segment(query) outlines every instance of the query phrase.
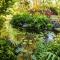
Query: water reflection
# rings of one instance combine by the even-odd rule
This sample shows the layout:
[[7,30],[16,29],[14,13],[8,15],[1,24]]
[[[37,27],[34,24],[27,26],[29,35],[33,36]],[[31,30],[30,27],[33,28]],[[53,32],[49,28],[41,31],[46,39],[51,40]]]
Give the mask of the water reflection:
[[48,32],[46,36],[45,37],[45,41],[48,42],[53,41],[56,36],[54,32]]

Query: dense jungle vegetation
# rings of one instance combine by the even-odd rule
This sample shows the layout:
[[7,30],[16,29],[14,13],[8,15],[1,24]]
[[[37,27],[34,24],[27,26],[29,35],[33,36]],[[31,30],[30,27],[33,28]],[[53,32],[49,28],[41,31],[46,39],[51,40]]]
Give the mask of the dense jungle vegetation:
[[60,60],[60,0],[0,0],[0,60]]

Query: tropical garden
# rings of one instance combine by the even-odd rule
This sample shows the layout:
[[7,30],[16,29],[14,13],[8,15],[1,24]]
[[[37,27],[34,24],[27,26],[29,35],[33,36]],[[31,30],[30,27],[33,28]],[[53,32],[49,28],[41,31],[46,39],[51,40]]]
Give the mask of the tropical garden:
[[0,0],[0,60],[60,60],[60,0]]

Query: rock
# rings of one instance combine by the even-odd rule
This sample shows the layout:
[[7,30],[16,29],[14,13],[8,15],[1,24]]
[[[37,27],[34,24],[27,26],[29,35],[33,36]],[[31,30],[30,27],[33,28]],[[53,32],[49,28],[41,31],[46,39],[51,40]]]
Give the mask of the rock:
[[53,23],[53,30],[58,31],[60,32],[60,20],[58,16],[54,15],[53,15],[50,17],[51,21],[52,25]]
[[53,28],[57,31],[60,32],[60,28]]

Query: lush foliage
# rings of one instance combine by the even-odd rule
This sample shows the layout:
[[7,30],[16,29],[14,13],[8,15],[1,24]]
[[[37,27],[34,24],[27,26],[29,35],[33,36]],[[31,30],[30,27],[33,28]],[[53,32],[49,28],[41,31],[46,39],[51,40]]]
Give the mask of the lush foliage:
[[1,0],[0,3],[0,13],[5,13],[8,7],[12,4],[12,0]]
[[37,49],[36,47],[35,55],[37,59],[38,60],[60,60],[60,53],[59,55],[60,51],[60,43],[59,45],[56,41],[50,42],[46,44],[43,39],[39,39],[41,40],[37,43]]
[[8,41],[3,39],[0,39],[0,59],[3,60],[16,60],[16,57],[14,53],[14,49],[12,44],[10,44],[12,43]]
[[[21,60],[21,59],[26,60],[30,60],[31,57],[31,60],[60,60],[60,34],[59,35],[57,39],[56,40],[56,41],[51,40],[51,42],[48,41],[50,41],[49,38],[53,39],[56,37],[52,35],[56,34],[55,33],[54,29],[52,32],[52,28],[54,27],[55,29],[56,25],[58,29],[58,25],[57,24],[59,23],[56,24],[54,20],[52,24],[52,21],[50,19],[51,16],[51,19],[55,20],[53,16],[51,15],[56,15],[59,17],[56,20],[56,22],[60,22],[57,20],[60,19],[60,16],[58,16],[60,13],[60,1],[55,0],[54,4],[52,0],[38,0],[40,1],[34,0],[28,0],[30,1],[26,0],[0,0],[0,38],[4,38],[2,39],[0,39],[0,60]],[[39,1],[43,2],[41,3],[43,4],[39,4]],[[51,34],[49,33],[54,32]],[[58,38],[59,40],[57,43]],[[55,24],[55,28],[54,26]],[[59,34],[60,32],[58,32]],[[17,56],[17,59],[16,58]]]
[[28,13],[24,13],[17,15],[13,16],[11,23],[13,27],[18,29],[23,30],[30,32],[38,32],[38,33],[43,30],[50,30],[48,29],[52,28],[52,26],[49,21],[49,18],[47,16],[43,15],[31,15]]

